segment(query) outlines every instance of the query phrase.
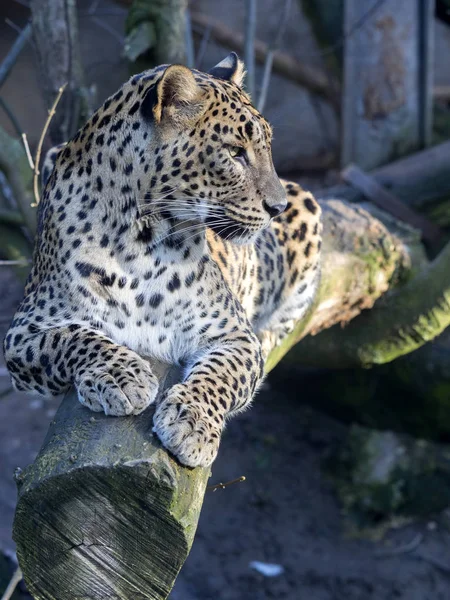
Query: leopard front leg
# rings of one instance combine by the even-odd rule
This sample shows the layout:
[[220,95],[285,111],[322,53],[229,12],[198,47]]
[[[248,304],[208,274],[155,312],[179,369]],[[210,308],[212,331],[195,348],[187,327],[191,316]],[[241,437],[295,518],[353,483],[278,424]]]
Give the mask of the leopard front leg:
[[260,343],[249,326],[238,333],[224,337],[207,351],[192,367],[183,383],[174,386],[167,391],[158,405],[154,417],[154,430],[165,447],[169,450],[184,464],[191,467],[201,466],[207,467],[216,459],[225,420],[231,414],[239,411],[249,404],[263,376],[263,365]]
[[71,385],[75,384],[80,402],[92,410],[116,416],[139,414],[155,400],[158,388],[158,382],[148,363],[134,352],[123,346],[116,344],[105,336],[80,325],[70,326],[37,331],[37,326],[32,334],[28,329],[20,332],[16,329],[7,336],[5,342],[5,358],[15,386],[19,391],[35,392],[45,395],[50,394],[55,395],[66,391]]

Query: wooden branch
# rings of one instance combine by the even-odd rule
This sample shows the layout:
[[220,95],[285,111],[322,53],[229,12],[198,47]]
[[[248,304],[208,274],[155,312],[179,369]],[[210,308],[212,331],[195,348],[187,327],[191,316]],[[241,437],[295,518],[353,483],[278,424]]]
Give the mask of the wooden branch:
[[36,155],[34,162],[33,175],[33,190],[35,202],[31,205],[35,207],[39,204],[40,196],[39,191],[38,180],[40,172],[39,167],[43,143],[47,133],[50,124],[56,113],[56,108],[67,85],[65,82],[59,89],[56,97],[50,109],[39,139]]
[[[161,600],[166,598],[191,547],[209,474],[209,469],[191,469],[182,466],[166,453],[152,432],[152,409],[137,417],[113,418],[87,410],[78,402],[75,392],[69,392],[55,416],[43,446],[34,464],[16,475],[19,493],[14,529],[18,557],[28,589],[36,600],[67,600],[71,598]],[[166,380],[169,386],[178,377],[172,372]],[[161,371],[162,380],[167,371]]]
[[[450,153],[450,141],[441,144],[369,172],[376,182],[392,192],[397,198],[412,208],[425,214],[429,219],[443,227],[450,225],[450,179],[449,175]],[[317,197],[325,199],[330,198],[343,198],[351,202],[360,202],[365,200],[364,193],[348,185],[342,184],[316,192]]]
[[277,33],[273,42],[269,47],[264,65],[263,75],[260,92],[257,104],[258,111],[262,113],[264,109],[268,92],[272,69],[274,52],[279,49],[287,25],[291,6],[291,0],[285,0]]
[[[339,84],[334,81],[330,81],[330,77],[322,71],[300,62],[291,56],[281,51],[275,51],[273,57],[273,71],[281,75],[314,93],[328,99],[335,107],[339,107]],[[203,14],[196,12],[191,13],[192,22],[200,28],[202,32],[206,29],[211,30],[211,36],[220,44],[230,49],[242,54],[245,46],[244,36],[232,30],[221,23]],[[263,65],[270,50],[267,44],[259,40],[255,40],[254,50],[256,60]]]

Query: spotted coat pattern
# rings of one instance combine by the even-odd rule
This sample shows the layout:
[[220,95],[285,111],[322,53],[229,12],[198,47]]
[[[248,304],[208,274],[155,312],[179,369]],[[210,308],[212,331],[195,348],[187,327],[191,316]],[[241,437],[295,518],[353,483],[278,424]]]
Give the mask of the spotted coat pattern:
[[164,393],[154,413],[154,430],[162,442],[184,465],[210,465],[216,456],[225,418],[247,407],[263,377],[265,354],[286,335],[312,302],[318,283],[320,247],[320,209],[312,196],[293,183],[279,182],[271,158],[271,128],[241,89],[243,66],[233,53],[207,74],[176,65],[159,67],[132,78],[98,110],[69,143],[54,153],[56,164],[48,179],[39,208],[39,221],[33,265],[24,296],[5,339],[5,358],[17,390],[57,395],[75,384],[80,402],[91,409],[118,416],[140,413],[157,398],[158,382],[146,358],[184,366],[184,379]]

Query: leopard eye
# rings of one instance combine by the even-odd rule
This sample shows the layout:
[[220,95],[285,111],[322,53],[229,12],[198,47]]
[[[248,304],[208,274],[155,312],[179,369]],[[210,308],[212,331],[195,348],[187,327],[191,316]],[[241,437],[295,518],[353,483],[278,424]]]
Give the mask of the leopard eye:
[[247,154],[244,148],[239,146],[230,146],[229,148],[229,152],[232,158],[234,158],[243,162],[247,163]]

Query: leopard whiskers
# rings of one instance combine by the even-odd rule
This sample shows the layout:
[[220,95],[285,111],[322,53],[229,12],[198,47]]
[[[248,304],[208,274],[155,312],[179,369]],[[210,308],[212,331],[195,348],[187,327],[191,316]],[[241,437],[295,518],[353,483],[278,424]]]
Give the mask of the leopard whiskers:
[[184,211],[189,215],[191,215],[196,218],[200,218],[195,209],[203,204],[203,208],[207,216],[223,216],[223,209],[220,207],[210,206],[212,205],[204,206],[203,199],[193,198],[185,198],[181,197],[168,199],[161,198],[154,201],[149,204],[140,204],[139,209],[140,217],[146,217],[153,214],[157,215],[166,210],[171,211],[174,215],[175,218],[180,217],[179,212]]
[[[171,227],[168,233],[161,238],[156,241],[155,244],[160,244],[169,238],[173,236],[183,236],[187,232],[191,232],[197,230],[193,234],[187,237],[188,238],[183,237],[183,243],[185,243],[190,239],[195,237],[205,229],[205,225],[202,223],[198,223],[187,227],[180,227],[177,229]],[[191,220],[187,220],[177,224],[179,225],[185,223],[193,222]],[[218,225],[222,224],[219,220]],[[227,220],[226,223],[230,223]]]

